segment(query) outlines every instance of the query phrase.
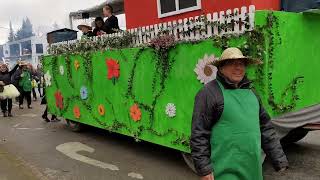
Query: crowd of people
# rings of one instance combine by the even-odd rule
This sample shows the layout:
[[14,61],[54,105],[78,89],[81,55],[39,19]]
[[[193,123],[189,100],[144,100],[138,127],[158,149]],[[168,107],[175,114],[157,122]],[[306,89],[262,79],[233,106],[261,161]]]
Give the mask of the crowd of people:
[[94,23],[94,28],[90,25],[86,23],[83,23],[78,26],[78,28],[83,34],[82,38],[84,38],[96,36],[100,36],[106,34],[111,34],[119,31],[120,30],[117,17],[113,15],[113,10],[112,6],[108,5],[107,5],[103,7],[103,16],[107,18],[105,22],[102,17],[96,17]]
[[[13,117],[12,108],[14,99],[19,103],[19,109],[24,109],[24,100],[27,100],[27,109],[32,109],[32,100],[37,101],[37,90],[39,95],[42,99],[41,104],[46,104],[45,95],[43,88],[43,74],[42,69],[40,64],[35,69],[31,64],[24,61],[17,61],[17,63],[10,71],[8,64],[2,63],[0,65],[0,93],[1,109],[4,117]],[[47,110],[46,109],[42,117],[45,121],[50,122],[48,118]],[[51,121],[58,121],[58,119],[54,116],[52,116]]]

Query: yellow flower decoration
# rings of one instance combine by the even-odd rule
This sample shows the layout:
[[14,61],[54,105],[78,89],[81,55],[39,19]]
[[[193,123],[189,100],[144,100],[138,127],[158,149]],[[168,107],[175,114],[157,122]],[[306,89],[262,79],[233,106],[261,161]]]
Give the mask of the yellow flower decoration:
[[74,61],[74,66],[76,70],[78,70],[80,66],[80,62],[77,60]]

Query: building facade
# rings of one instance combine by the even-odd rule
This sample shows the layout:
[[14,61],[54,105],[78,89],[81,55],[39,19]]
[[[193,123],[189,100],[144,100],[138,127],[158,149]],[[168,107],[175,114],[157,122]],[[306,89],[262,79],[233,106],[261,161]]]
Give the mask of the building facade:
[[32,37],[23,39],[15,41],[9,42],[3,45],[3,52],[4,58],[3,56],[4,61],[10,65],[11,66],[15,64],[17,60],[24,60],[30,63],[34,66],[36,66],[40,63],[38,58],[42,55],[47,53],[48,44],[45,36],[37,37],[39,36],[34,36]]

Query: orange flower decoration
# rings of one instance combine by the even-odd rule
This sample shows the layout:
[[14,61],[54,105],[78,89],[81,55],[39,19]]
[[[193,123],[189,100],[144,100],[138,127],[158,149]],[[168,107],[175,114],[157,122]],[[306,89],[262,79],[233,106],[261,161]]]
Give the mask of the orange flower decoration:
[[80,62],[77,60],[74,61],[74,66],[77,71],[80,67]]
[[75,118],[79,119],[81,115],[80,110],[80,108],[76,106],[75,106],[73,110],[74,116]]
[[136,122],[141,120],[141,111],[138,106],[139,105],[135,104],[130,108],[130,115],[132,119]]
[[104,116],[105,114],[105,108],[102,104],[98,106],[98,111],[101,116]]

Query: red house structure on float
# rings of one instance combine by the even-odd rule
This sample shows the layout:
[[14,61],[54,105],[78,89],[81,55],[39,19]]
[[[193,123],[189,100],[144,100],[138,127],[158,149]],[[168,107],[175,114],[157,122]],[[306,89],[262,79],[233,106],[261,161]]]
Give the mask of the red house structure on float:
[[102,16],[102,7],[106,4],[110,4],[114,9],[114,14],[118,15],[124,13],[126,17],[126,28],[129,29],[145,26],[166,22],[191,17],[200,16],[200,15],[214,12],[225,11],[229,9],[240,8],[244,6],[248,7],[253,4],[257,10],[280,10],[280,0],[108,0],[102,4],[86,10],[81,10],[76,12],[70,13],[70,20],[75,19],[80,19],[93,17]]
[[128,29],[155,24],[176,20],[191,17],[198,16],[204,14],[215,12],[224,11],[230,9],[239,8],[246,6],[255,5],[257,10],[267,9],[274,10],[280,10],[280,4],[279,0],[124,0],[124,8],[126,16],[126,23]]

